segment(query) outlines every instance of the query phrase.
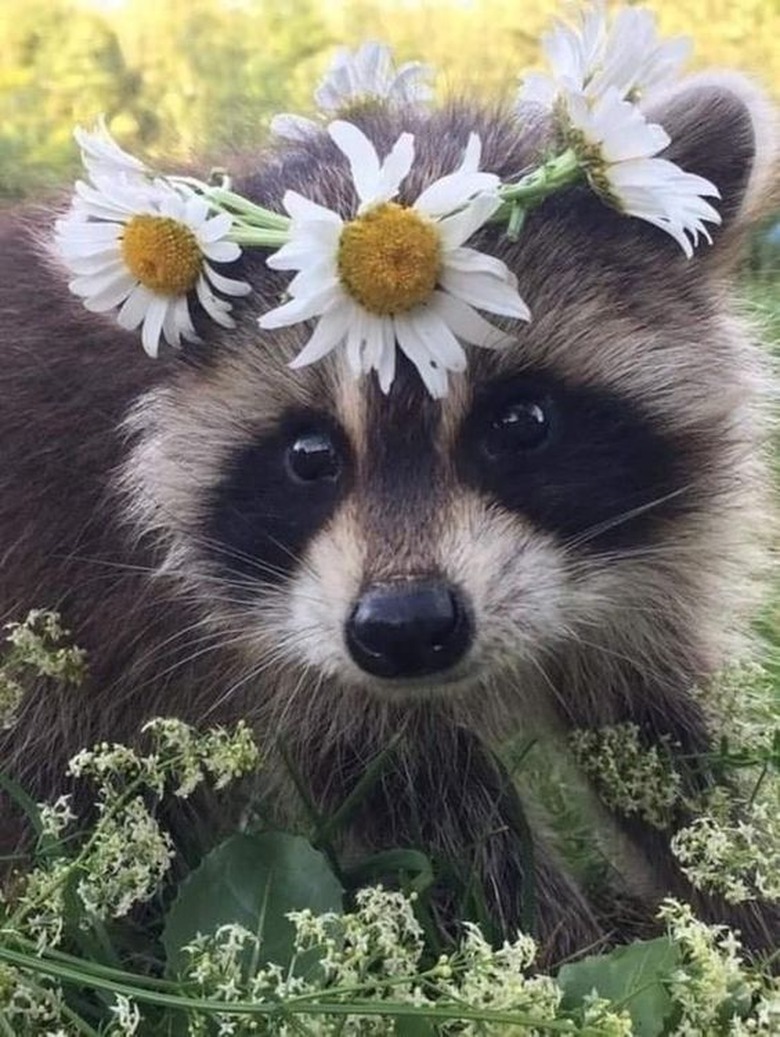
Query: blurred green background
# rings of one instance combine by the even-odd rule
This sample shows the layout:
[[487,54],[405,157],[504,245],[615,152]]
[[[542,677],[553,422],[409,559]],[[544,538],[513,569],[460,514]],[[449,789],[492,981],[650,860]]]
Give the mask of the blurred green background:
[[[519,71],[539,60],[537,39],[552,15],[563,7],[553,0],[197,0],[0,0],[0,203],[35,194],[65,180],[76,170],[77,155],[70,136],[74,122],[91,123],[97,113],[105,112],[112,130],[126,147],[150,157],[163,154],[177,161],[195,153],[214,156],[259,142],[275,111],[308,112],[313,88],[339,43],[355,44],[368,37],[393,43],[399,60],[422,58],[439,68],[439,91],[513,91]],[[755,71],[777,97],[780,90],[780,0],[658,0],[654,3],[664,34],[687,33],[697,40],[693,66],[722,65]]]

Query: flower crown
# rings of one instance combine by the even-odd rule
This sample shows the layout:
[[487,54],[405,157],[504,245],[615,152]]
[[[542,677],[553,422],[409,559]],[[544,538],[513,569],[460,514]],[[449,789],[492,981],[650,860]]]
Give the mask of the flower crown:
[[402,133],[382,161],[367,136],[342,116],[366,103],[421,106],[430,101],[431,68],[414,62],[395,69],[387,45],[366,43],[355,53],[340,51],[315,94],[323,124],[293,115],[277,115],[270,126],[275,135],[301,141],[321,131],[321,124],[349,163],[359,205],[349,220],[289,189],[283,198],[286,215],[268,210],[231,191],[228,180],[216,187],[189,177],[160,176],[118,146],[101,120],[94,132],[75,130],[88,179],[77,182],[70,211],[56,223],[55,249],[73,276],[69,286],[90,311],[116,311],[121,327],[140,330],[145,352],[156,357],[162,337],[173,348],[197,339],[189,306],[198,304],[215,323],[233,328],[230,298],[250,293],[251,285],[221,274],[215,267],[236,261],[245,247],[272,250],[266,261],[270,269],[294,272],[284,302],[259,318],[260,328],[272,329],[317,319],[310,338],[290,366],[310,365],[343,344],[354,375],[376,371],[382,392],[388,393],[394,379],[397,347],[413,362],[432,396],[446,395],[449,373],[466,367],[464,344],[497,349],[512,339],[477,311],[517,320],[531,319],[514,275],[500,259],[468,247],[469,239],[486,223],[503,224],[510,239],[519,237],[527,213],[550,195],[574,184],[587,183],[606,203],[621,212],[647,221],[671,235],[689,258],[700,237],[712,241],[704,222],[720,223],[719,213],[704,199],[720,195],[713,183],[657,156],[671,141],[662,126],[648,122],[635,102],[676,75],[690,48],[686,40],[659,41],[652,13],[634,8],[619,10],[610,25],[601,6],[586,8],[575,27],[559,23],[542,41],[551,73],[526,75],[517,103],[538,105],[550,113],[561,143],[556,153],[512,183],[480,169],[481,140],[472,133],[459,167],[427,186],[411,205],[395,200],[416,158],[414,134]]

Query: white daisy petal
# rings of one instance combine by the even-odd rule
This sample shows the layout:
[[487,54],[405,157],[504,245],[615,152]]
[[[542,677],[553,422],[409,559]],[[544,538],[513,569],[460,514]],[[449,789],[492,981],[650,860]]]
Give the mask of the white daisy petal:
[[222,300],[218,299],[212,292],[204,276],[202,274],[198,279],[196,286],[196,294],[201,305],[206,312],[215,322],[223,327],[230,329],[235,328],[235,321],[229,314],[230,306]]
[[204,263],[204,271],[209,282],[219,291],[226,295],[237,297],[246,295],[251,292],[251,285],[246,282],[226,277],[222,275],[212,268],[208,263]]
[[441,286],[452,295],[473,306],[497,314],[524,320],[530,320],[530,311],[518,294],[514,286],[488,274],[478,272],[468,273],[445,268],[440,279]]
[[500,184],[500,178],[494,174],[474,172],[476,173],[456,173],[440,178],[423,191],[414,204],[415,209],[431,216],[440,216],[454,211],[466,204],[477,195],[483,193],[496,192]]
[[227,235],[232,228],[233,222],[232,217],[226,213],[222,213],[205,219],[198,227],[197,232],[198,241],[202,244],[209,244]]
[[85,308],[92,312],[102,313],[113,309],[125,300],[135,284],[133,280],[129,275],[120,275],[110,283],[83,297],[82,301]]
[[117,323],[126,330],[135,330],[142,322],[153,297],[153,293],[143,285],[138,284],[134,287],[121,307],[117,315]]
[[325,313],[332,305],[342,297],[340,289],[331,285],[327,286],[307,297],[295,298],[261,316],[258,322],[261,328],[270,329],[281,327],[297,323]]
[[240,257],[241,253],[240,247],[236,242],[221,240],[208,243],[202,243],[201,246],[204,256],[214,262],[225,263],[230,263],[235,261]]
[[297,142],[304,142],[320,129],[318,124],[310,119],[292,114],[278,114],[271,119],[270,128],[271,133],[284,139]]
[[307,226],[291,241],[283,246],[266,260],[267,267],[276,270],[297,270],[308,264],[314,257],[324,255],[335,256],[342,227],[322,222],[317,222]]
[[72,293],[82,297],[102,296],[107,290],[111,290],[119,283],[128,283],[131,288],[135,281],[122,265],[118,268],[114,265],[109,271],[103,270],[98,274],[77,277],[70,281],[68,287]]
[[412,134],[404,133],[398,139],[381,166],[375,194],[370,204],[376,204],[392,199],[398,192],[401,184],[411,169],[414,157],[414,139]]
[[432,356],[413,319],[404,314],[396,316],[394,322],[395,330],[399,347],[415,366],[431,396],[436,399],[446,396],[448,385],[447,372]]
[[495,257],[468,247],[461,247],[448,251],[446,257],[446,265],[448,269],[461,271],[466,273],[477,272],[487,273],[503,279],[507,279],[508,269],[503,262]]
[[147,169],[142,161],[124,151],[111,136],[106,126],[104,116],[99,116],[95,130],[91,132],[79,127],[74,130],[74,137],[82,153],[82,159],[87,170],[98,175],[121,173],[137,176],[143,176]]
[[460,373],[465,370],[467,363],[465,351],[452,332],[443,318],[441,312],[430,306],[425,306],[415,313],[414,322],[420,338],[425,344],[432,358],[445,369]]
[[160,336],[168,305],[168,299],[158,296],[153,296],[145,313],[142,328],[142,340],[143,348],[150,357],[156,358],[158,354]]
[[306,198],[295,191],[287,190],[283,198],[283,205],[294,223],[308,223],[314,221],[319,221],[341,227],[343,221],[336,213]]
[[396,366],[396,345],[394,324],[389,318],[379,322],[379,332],[382,338],[381,349],[381,354],[378,361],[375,365],[381,391],[386,394],[390,391],[395,376]]
[[350,304],[344,302],[321,317],[313,333],[302,350],[290,363],[290,368],[298,368],[318,361],[340,345],[346,337],[353,308]]
[[336,120],[328,125],[328,133],[348,160],[359,201],[363,204],[373,199],[379,186],[380,164],[375,148],[364,134],[354,125],[342,120]]
[[451,295],[437,290],[432,297],[431,306],[443,319],[456,335],[467,343],[484,348],[497,349],[503,348],[515,341],[511,336],[494,327],[473,309],[470,305]]
[[464,244],[476,231],[482,227],[498,208],[502,202],[497,196],[485,195],[479,195],[470,202],[465,209],[441,220],[438,225],[443,247],[447,249],[457,248]]

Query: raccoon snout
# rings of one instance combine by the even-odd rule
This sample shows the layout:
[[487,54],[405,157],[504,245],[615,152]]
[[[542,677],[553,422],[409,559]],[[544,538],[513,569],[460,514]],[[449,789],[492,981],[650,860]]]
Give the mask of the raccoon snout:
[[349,652],[359,667],[372,675],[388,678],[416,677],[447,670],[462,658],[472,641],[472,624],[464,602],[456,589],[442,582],[409,582],[375,585],[364,592],[355,605],[346,625],[346,641]]

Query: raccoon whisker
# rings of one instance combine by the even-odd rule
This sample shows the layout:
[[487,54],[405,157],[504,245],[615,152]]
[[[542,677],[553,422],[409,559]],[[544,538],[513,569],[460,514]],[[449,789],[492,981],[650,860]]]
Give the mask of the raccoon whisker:
[[577,535],[565,541],[565,548],[578,548],[610,530],[626,523],[668,502],[689,492],[695,486],[695,482],[689,482],[683,486],[643,504],[627,510],[609,519],[594,525]]
[[225,705],[240,689],[260,676],[270,668],[284,661],[284,654],[277,649],[268,653],[268,654],[239,679],[228,686],[223,693],[203,712],[199,716],[198,723],[204,723],[212,713]]

